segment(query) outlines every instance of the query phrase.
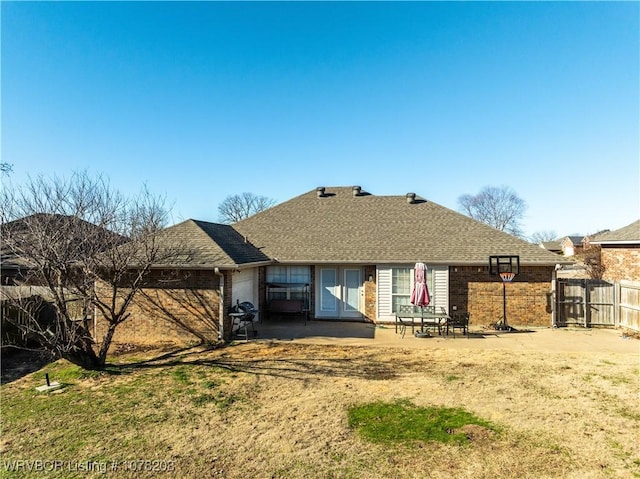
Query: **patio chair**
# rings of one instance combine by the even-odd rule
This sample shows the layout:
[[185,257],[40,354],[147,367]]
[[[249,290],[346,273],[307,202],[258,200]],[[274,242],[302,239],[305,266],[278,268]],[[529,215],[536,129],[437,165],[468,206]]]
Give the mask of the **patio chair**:
[[414,317],[416,312],[414,305],[399,305],[398,310],[396,314],[396,333],[400,331],[402,338],[404,338],[406,331],[407,326],[410,326],[413,334],[415,333],[415,329],[416,325],[419,325],[420,317]]
[[459,329],[463,331],[463,335],[469,337],[468,333],[468,329],[470,314],[467,312],[455,311],[451,314],[451,318],[447,321],[446,326],[446,335],[448,335],[450,328],[453,332],[454,337],[455,339],[455,328]]

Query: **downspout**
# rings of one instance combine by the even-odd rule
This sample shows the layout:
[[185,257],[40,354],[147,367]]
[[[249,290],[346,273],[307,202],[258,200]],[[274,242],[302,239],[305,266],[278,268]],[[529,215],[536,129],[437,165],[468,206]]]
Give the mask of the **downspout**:
[[219,334],[218,339],[223,341],[224,337],[224,275],[220,271],[218,267],[214,268],[214,273],[220,278],[219,293],[220,298],[219,299]]

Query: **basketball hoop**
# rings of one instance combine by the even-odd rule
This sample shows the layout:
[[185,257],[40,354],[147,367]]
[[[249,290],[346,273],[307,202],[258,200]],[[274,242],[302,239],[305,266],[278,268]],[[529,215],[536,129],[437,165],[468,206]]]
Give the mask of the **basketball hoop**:
[[518,255],[493,255],[489,257],[489,274],[495,276],[499,275],[502,281],[503,288],[503,315],[501,320],[495,324],[495,328],[498,330],[512,331],[513,329],[507,323],[506,284],[511,283],[515,276],[519,274],[520,270],[520,259]]
[[499,274],[503,282],[511,282],[515,276],[516,275],[515,272],[500,272]]

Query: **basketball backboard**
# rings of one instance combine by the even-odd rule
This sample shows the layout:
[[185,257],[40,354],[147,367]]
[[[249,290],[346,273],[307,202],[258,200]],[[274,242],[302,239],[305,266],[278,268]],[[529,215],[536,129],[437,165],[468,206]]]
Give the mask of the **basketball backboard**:
[[497,255],[489,257],[489,275],[497,275],[508,272],[511,273],[519,274],[519,256],[515,255]]

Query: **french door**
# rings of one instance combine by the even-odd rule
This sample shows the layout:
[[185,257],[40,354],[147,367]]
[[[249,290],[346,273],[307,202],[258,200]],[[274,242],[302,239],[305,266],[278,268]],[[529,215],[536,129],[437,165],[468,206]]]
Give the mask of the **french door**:
[[318,273],[319,277],[316,283],[319,286],[316,316],[320,317],[340,319],[362,318],[361,306],[362,298],[362,269],[355,267],[337,267],[320,267]]

